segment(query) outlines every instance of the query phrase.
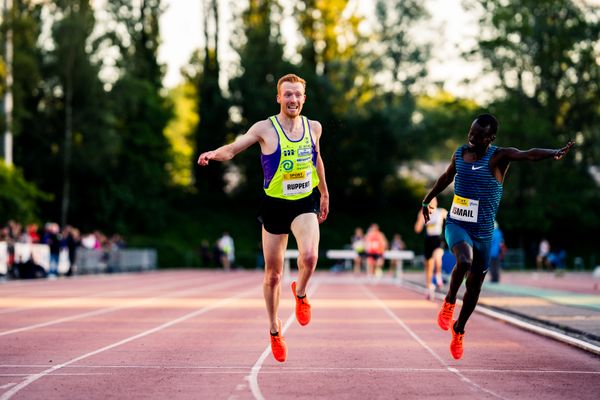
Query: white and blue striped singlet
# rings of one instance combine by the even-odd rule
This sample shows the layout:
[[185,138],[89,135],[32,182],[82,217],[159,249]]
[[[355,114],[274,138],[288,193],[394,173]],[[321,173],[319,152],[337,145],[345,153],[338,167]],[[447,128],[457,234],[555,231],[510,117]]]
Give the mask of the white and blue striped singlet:
[[463,161],[463,152],[467,145],[462,145],[455,153],[455,163],[456,173],[454,183],[454,197],[452,206],[447,218],[447,224],[457,224],[467,231],[473,239],[490,242],[494,228],[494,222],[503,192],[503,188],[491,171],[489,161],[497,149],[497,146],[490,146],[484,156],[479,160],[470,163]]

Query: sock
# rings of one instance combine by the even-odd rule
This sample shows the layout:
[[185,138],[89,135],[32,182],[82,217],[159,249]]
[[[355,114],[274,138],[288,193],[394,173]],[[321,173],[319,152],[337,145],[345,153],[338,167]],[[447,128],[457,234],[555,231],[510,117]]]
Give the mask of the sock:
[[296,295],[297,298],[300,299],[306,298],[306,294],[303,296]]
[[278,336],[279,334],[279,332],[275,332],[275,333],[270,332],[271,336]]
[[454,325],[453,326],[454,331],[459,334],[464,334],[464,329],[462,330],[458,330],[456,327],[458,322],[456,321]]

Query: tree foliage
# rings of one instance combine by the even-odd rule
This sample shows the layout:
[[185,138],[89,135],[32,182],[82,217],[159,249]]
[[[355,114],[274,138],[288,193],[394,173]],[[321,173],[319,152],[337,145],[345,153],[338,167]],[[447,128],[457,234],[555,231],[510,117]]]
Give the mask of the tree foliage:
[[116,221],[126,222],[128,224],[120,226],[120,230],[132,229],[143,230],[164,226],[166,222],[166,196],[170,183],[167,165],[170,161],[168,141],[163,133],[172,115],[171,106],[162,91],[162,80],[164,73],[164,66],[158,63],[157,57],[160,41],[159,18],[164,10],[161,0],[116,0],[110,2],[108,7],[119,27],[125,28],[115,30],[116,44],[120,51],[117,63],[120,75],[109,95],[111,101],[114,129],[119,141],[119,148],[110,182],[113,199],[110,213]]
[[0,221],[7,221],[11,219],[27,223],[32,222],[38,222],[39,203],[51,200],[51,196],[41,191],[33,184],[25,180],[22,174],[18,169],[0,164]]
[[[204,198],[218,196],[223,194],[225,184],[223,176],[225,169],[221,163],[214,163],[208,168],[200,168],[196,163],[196,158],[199,153],[217,148],[229,140],[226,136],[229,116],[228,111],[229,105],[228,100],[224,97],[220,84],[220,76],[221,72],[218,53],[219,39],[219,19],[218,4],[216,0],[205,1],[203,24],[204,38],[204,48],[202,53],[198,53],[191,61],[198,66],[194,69],[195,74],[190,76],[191,82],[196,86],[199,99],[198,104],[199,121],[195,134],[195,141],[197,152],[193,160],[195,181],[195,186],[199,194]],[[214,28],[212,35],[210,29],[211,23]]]
[[[499,86],[487,95],[459,98],[433,88],[426,66],[431,58],[430,43],[421,40],[420,29],[430,23],[426,6],[419,1],[378,0],[369,19],[359,13],[358,2],[346,0],[300,0],[292,4],[277,0],[246,0],[235,12],[229,46],[240,61],[234,65],[223,65],[222,0],[203,0],[202,37],[195,38],[199,47],[184,70],[186,84],[168,95],[162,83],[165,67],[157,59],[161,44],[160,19],[166,4],[160,0],[113,0],[104,2],[102,13],[95,13],[88,0],[15,0],[10,18],[2,22],[2,40],[10,26],[14,39],[14,159],[20,170],[2,172],[5,191],[20,203],[2,197],[2,209],[19,218],[61,220],[83,228],[147,235],[169,227],[167,220],[188,222],[188,213],[200,204],[203,212],[242,204],[254,207],[261,194],[262,178],[258,145],[244,152],[228,163],[212,163],[207,169],[195,166],[198,154],[232,141],[257,121],[277,113],[276,80],[286,73],[296,73],[307,80],[307,100],[302,114],[323,124],[321,146],[332,202],[332,227],[324,239],[341,236],[335,215],[352,215],[365,222],[373,215],[397,215],[402,222],[414,218],[414,207],[427,185],[400,176],[399,169],[413,161],[448,161],[453,150],[464,141],[471,120],[483,110],[495,113],[501,121],[497,144],[522,148],[562,146],[570,137],[578,141],[573,153],[561,162],[515,163],[511,167],[499,216],[508,235],[516,233],[523,244],[529,236],[574,229],[573,241],[592,235],[600,224],[600,216],[580,211],[594,208],[600,198],[598,187],[588,172],[600,164],[600,66],[598,62],[600,11],[584,2],[569,0],[467,0],[471,12],[480,14],[478,42],[469,56],[485,62],[488,72],[498,77]],[[243,180],[232,191],[227,182],[232,172]],[[52,201],[45,201],[36,188],[51,195]]]
[[537,166],[516,164],[511,169],[501,215],[509,229],[540,234],[563,231],[569,227],[574,231],[586,231],[600,223],[598,216],[582,215],[579,210],[594,206],[600,199],[599,188],[588,173],[589,166],[598,164],[600,101],[600,66],[597,60],[600,31],[600,13],[598,9],[588,8],[579,2],[564,0],[522,1],[492,1],[477,2],[483,7],[481,23],[483,33],[479,42],[479,52],[488,63],[490,69],[498,74],[505,96],[489,107],[500,116],[499,144],[523,147],[561,147],[571,138],[578,142],[574,152],[561,162]]

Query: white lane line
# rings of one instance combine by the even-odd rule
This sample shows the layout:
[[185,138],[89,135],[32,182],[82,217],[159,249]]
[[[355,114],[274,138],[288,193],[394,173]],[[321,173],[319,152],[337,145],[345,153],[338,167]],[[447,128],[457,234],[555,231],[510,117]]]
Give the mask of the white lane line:
[[[480,313],[492,318],[503,321],[527,331],[531,332],[560,341],[581,349],[600,355],[600,346],[581,340],[547,328],[524,321],[512,316],[495,311],[480,303],[475,309],[475,312]],[[419,293],[423,292],[423,288],[413,283],[407,281],[403,281],[402,286]],[[436,293],[436,298],[443,300],[446,295]],[[455,303],[460,306],[463,302],[458,298]]]
[[[263,367],[260,372],[262,375],[301,374],[315,374],[313,375],[341,373],[345,375],[349,373],[385,373],[387,372],[397,374],[442,374],[455,373],[446,368],[387,368],[375,367],[371,368],[367,367],[331,368],[324,367],[320,368],[287,368],[283,370],[274,368]],[[147,370],[176,371],[180,375],[242,375],[247,376],[247,367],[181,367],[177,368],[160,366],[162,367],[139,367],[140,370]],[[525,375],[554,375],[559,376],[563,375],[572,376],[600,376],[600,371],[574,371],[510,370],[478,369],[462,369],[462,372],[487,374],[491,373],[512,375],[516,374],[520,374],[522,379]],[[124,373],[116,370],[123,367],[114,367],[115,371],[99,372],[62,372],[54,373],[50,376],[77,376],[100,375],[119,375]],[[27,377],[33,375],[28,373],[0,373],[0,377]],[[78,367],[66,366],[65,370]],[[246,388],[246,384],[239,384],[236,388],[239,386]]]
[[236,280],[229,280],[216,283],[202,287],[192,288],[183,291],[179,291],[173,294],[167,294],[125,303],[121,305],[92,311],[61,318],[45,322],[22,327],[0,332],[0,337],[31,330],[41,328],[75,320],[88,317],[100,315],[149,303],[161,298],[171,298],[182,297],[189,294],[196,293],[202,293],[209,290],[225,288],[242,282],[246,280],[244,277]]
[[[149,369],[172,370],[182,371],[187,370],[193,371],[199,373],[212,370],[227,373],[239,373],[237,371],[247,372],[247,366],[203,366],[173,365],[169,366],[161,365],[70,365],[64,370],[75,369],[108,369],[121,370],[125,369],[140,370]],[[344,372],[348,371],[361,372],[377,371],[384,372],[404,372],[408,373],[415,372],[446,373],[448,372],[447,368],[420,368],[398,367],[312,367],[308,368],[302,367],[286,367],[285,372],[289,372],[296,373],[305,371],[310,373],[333,372],[337,371]],[[483,368],[463,368],[461,371],[471,373],[534,374],[547,375],[551,374],[582,375],[600,375],[600,371],[586,370],[549,370],[527,369],[505,369]],[[30,365],[0,365],[0,368],[36,368],[45,369],[48,364]],[[262,373],[275,373],[284,372],[278,367],[263,367],[261,369]],[[7,376],[11,374],[0,374],[0,376]],[[20,376],[31,374],[16,374]],[[111,373],[123,373],[120,371]]]
[[8,383],[6,384],[5,384],[1,386],[0,385],[0,389],[6,389],[15,385],[17,384],[15,383]]
[[500,313],[479,304],[476,310],[480,313],[486,315],[492,318],[504,321],[525,330],[560,341],[596,354],[600,354],[600,346],[595,345],[546,328],[523,321],[511,316]]
[[[263,396],[258,383],[258,375],[266,358],[271,354],[270,343],[265,349],[252,368],[249,375],[245,378],[248,380],[249,384],[252,394],[256,400],[264,400],[264,396]],[[288,328],[292,323],[295,319],[295,307],[291,314],[286,321],[282,329],[284,334]],[[313,284],[308,291],[307,295],[311,297],[316,290],[320,283],[319,280],[315,280]]]
[[486,393],[497,398],[506,400],[508,399],[494,392],[479,385],[466,377],[457,369],[450,366],[423,340],[401,319],[380,299],[377,297],[369,290],[363,286],[360,287],[366,292],[369,297],[377,302],[384,311],[394,320],[416,341],[436,359],[439,361],[442,366],[459,377],[462,381],[476,389]]
[[227,298],[225,298],[213,304],[182,316],[153,328],[93,351],[72,359],[61,364],[56,365],[41,372],[30,376],[25,380],[0,396],[0,400],[7,400],[11,398],[17,393],[32,383],[48,375],[57,370],[82,360],[139,339],[163,330],[177,324],[198,316],[223,306],[249,294],[254,293],[259,289],[255,287]]

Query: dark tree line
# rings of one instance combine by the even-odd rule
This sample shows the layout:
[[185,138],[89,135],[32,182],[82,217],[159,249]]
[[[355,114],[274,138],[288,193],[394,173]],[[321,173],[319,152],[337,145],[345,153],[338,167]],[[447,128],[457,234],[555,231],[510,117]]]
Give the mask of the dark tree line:
[[[195,210],[242,204],[252,207],[259,201],[262,178],[258,146],[239,155],[234,161],[201,169],[194,165],[198,153],[234,140],[254,122],[277,113],[276,82],[285,73],[294,72],[308,80],[306,115],[324,124],[322,148],[332,199],[332,210],[366,220],[386,209],[401,221],[413,219],[418,201],[430,183],[399,176],[398,167],[416,161],[447,161],[458,144],[463,143],[472,117],[484,110],[497,114],[501,124],[497,144],[524,148],[560,146],[572,137],[578,143],[573,155],[561,163],[511,166],[500,216],[507,231],[515,233],[520,244],[544,232],[563,232],[567,227],[581,233],[573,241],[595,232],[600,224],[600,214],[581,212],[594,208],[600,199],[600,191],[589,170],[600,165],[599,27],[600,11],[585,3],[565,0],[523,1],[468,1],[469,11],[481,16],[478,42],[464,59],[483,63],[499,83],[492,94],[468,99],[457,98],[441,90],[432,91],[426,68],[434,44],[415,40],[419,30],[430,22],[424,3],[416,1],[377,0],[370,30],[361,28],[366,22],[347,0],[327,1],[297,0],[290,15],[278,0],[249,0],[236,9],[228,44],[239,57],[238,65],[223,67],[218,49],[226,34],[219,31],[219,0],[203,0],[202,37],[189,39],[199,44],[185,71],[187,83],[195,87],[198,123],[191,135],[193,181],[187,188],[174,184],[169,173],[173,153],[163,131],[174,115],[171,101],[162,83],[165,66],[156,61],[161,39],[159,20],[166,4],[159,0],[109,0],[103,14],[94,13],[88,0],[48,1],[15,0],[13,9],[2,25],[3,41],[9,28],[14,35],[14,122],[16,170],[7,170],[0,187],[20,187],[5,202],[0,216],[49,219],[90,227],[150,235],[158,229],[168,230],[173,217]],[[292,58],[286,41],[291,23],[300,40]],[[225,173],[236,170],[242,181],[231,191],[226,191]],[[32,213],[14,205],[21,201],[39,211]],[[486,104],[480,98],[494,98]]]

